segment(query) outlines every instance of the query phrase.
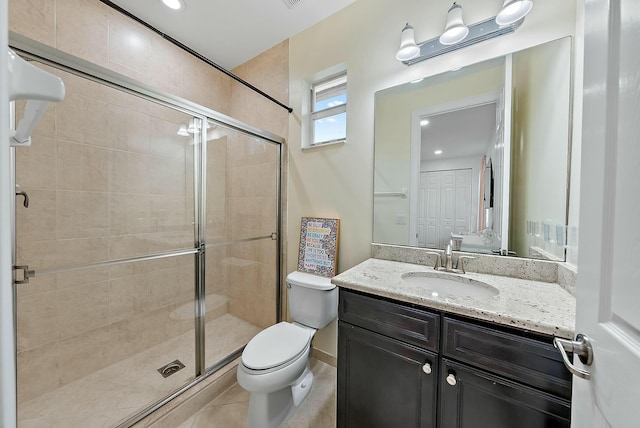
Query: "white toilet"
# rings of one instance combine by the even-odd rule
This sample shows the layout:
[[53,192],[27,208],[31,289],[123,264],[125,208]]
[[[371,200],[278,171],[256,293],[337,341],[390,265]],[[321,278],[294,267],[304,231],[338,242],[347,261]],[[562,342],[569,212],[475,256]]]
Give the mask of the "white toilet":
[[288,294],[289,310],[293,323],[281,322],[258,333],[246,346],[237,370],[238,384],[250,393],[248,420],[248,428],[277,428],[293,414],[310,391],[314,376],[310,370],[311,340],[317,330],[323,328],[337,317],[338,295],[337,289],[328,278],[296,271],[289,274],[286,279]]

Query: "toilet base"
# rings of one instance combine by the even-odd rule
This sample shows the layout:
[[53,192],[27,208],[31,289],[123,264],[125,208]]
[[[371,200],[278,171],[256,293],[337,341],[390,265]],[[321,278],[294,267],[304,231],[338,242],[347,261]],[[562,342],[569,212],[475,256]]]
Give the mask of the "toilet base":
[[267,393],[251,392],[249,400],[248,423],[248,428],[278,428],[292,416],[308,395],[311,389],[313,382],[313,376],[308,363],[303,373],[294,383],[274,392]]
[[311,389],[313,382],[314,376],[308,366],[302,376],[291,386],[292,396],[293,401],[296,408],[302,403],[309,393]]

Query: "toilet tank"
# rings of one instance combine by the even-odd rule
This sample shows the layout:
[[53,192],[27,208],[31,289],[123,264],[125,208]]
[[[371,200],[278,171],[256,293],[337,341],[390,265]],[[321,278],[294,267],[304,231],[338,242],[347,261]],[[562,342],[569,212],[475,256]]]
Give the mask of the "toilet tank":
[[303,272],[296,271],[289,274],[286,278],[288,298],[288,306],[291,317],[294,321],[312,328],[319,329],[323,328],[336,318],[338,306],[338,291],[335,285],[331,284],[330,278],[323,277]]

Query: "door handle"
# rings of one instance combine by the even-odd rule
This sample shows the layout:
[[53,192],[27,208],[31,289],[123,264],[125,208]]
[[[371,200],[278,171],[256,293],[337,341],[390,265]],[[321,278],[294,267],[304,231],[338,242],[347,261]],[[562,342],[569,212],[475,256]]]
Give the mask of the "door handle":
[[593,361],[593,348],[590,340],[588,336],[582,334],[578,334],[575,340],[568,340],[555,337],[553,341],[554,346],[560,351],[566,368],[573,374],[581,378],[588,380],[591,378],[590,372],[579,368],[573,365],[569,359],[567,351],[571,352],[578,356],[582,363],[587,366],[591,365]]

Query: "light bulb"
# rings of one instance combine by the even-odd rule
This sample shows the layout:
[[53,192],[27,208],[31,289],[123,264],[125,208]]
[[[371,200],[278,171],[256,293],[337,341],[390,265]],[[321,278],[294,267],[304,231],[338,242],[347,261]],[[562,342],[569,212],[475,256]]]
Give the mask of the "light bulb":
[[462,16],[462,6],[461,6],[454,2],[448,12],[446,25],[444,31],[438,41],[443,45],[452,45],[461,42],[468,35],[469,31],[468,27],[464,24]]
[[504,0],[503,6],[501,10],[497,15],[495,21],[500,26],[505,26],[510,25],[524,18],[531,10],[533,6],[533,0]]
[[407,23],[403,29],[401,35],[401,42],[400,47],[396,54],[396,59],[400,61],[407,61],[415,57],[420,53],[420,49],[415,42],[414,31],[413,27]]

